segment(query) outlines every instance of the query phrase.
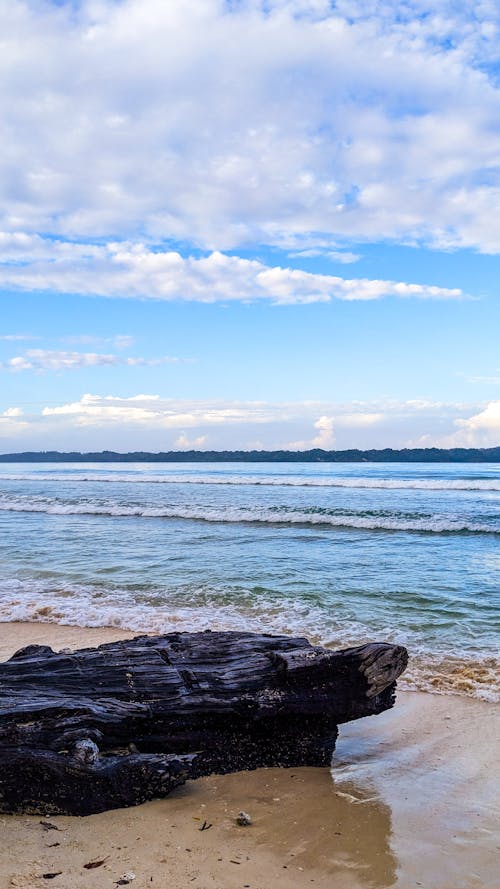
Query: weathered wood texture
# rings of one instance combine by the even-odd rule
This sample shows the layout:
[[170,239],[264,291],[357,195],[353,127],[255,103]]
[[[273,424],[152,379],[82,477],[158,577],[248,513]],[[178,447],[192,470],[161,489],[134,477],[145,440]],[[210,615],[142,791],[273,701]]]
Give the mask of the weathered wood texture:
[[337,652],[311,646],[306,639],[241,633],[206,632],[147,636],[73,652],[56,653],[46,646],[29,646],[0,666],[0,811],[62,812],[86,814],[165,795],[187,778],[265,766],[328,765],[331,759],[339,723],[381,712],[394,704],[395,681],[408,663],[405,648],[378,642]]

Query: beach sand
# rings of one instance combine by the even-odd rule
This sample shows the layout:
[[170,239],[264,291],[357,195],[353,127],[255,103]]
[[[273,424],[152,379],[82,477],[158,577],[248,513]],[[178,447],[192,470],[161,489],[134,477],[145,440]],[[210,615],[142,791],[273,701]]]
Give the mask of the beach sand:
[[[164,800],[84,818],[60,816],[47,819],[59,829],[46,829],[40,816],[0,816],[0,887],[79,889],[114,887],[127,873],[132,889],[272,889],[276,888],[365,889],[425,887],[429,889],[498,889],[500,883],[498,826],[500,710],[493,705],[464,697],[400,692],[394,710],[341,727],[332,773],[326,769],[268,769],[191,781]],[[84,647],[132,635],[120,629],[83,629],[42,623],[0,624],[0,659],[7,659],[16,649],[31,643],[50,644],[55,648]],[[252,826],[238,827],[235,819],[241,808],[252,816]],[[104,859],[101,866],[87,870],[83,865]],[[50,880],[42,875],[61,872]],[[213,826],[201,832],[204,821]]]

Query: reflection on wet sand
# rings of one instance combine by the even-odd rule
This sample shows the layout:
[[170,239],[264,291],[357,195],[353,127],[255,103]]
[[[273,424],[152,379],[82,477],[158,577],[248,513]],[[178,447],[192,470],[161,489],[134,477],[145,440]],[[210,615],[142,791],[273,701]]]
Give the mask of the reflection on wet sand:
[[[283,869],[302,870],[308,883],[312,876],[316,886],[331,885],[361,889],[393,886],[396,876],[396,861],[391,850],[391,809],[377,797],[370,797],[359,783],[352,781],[343,782],[340,790],[332,781],[327,769],[303,768],[298,770],[262,769],[252,773],[241,773],[237,776],[212,777],[202,781],[212,797],[208,810],[211,818],[218,820],[226,818],[245,804],[253,814],[252,844],[273,853]],[[328,882],[335,877],[335,883]]]
[[[165,799],[127,810],[116,810],[85,818],[51,817],[58,830],[56,842],[41,826],[39,817],[4,817],[2,826],[3,854],[0,858],[0,886],[34,889],[43,883],[39,876],[45,872],[59,872],[64,879],[64,889],[99,889],[116,882],[124,871],[135,873],[137,889],[192,886],[196,889],[241,889],[242,885],[258,889],[380,889],[394,885],[396,866],[390,843],[391,824],[389,807],[378,800],[367,799],[355,782],[346,782],[338,794],[328,769],[304,768],[295,770],[273,769],[204,778],[187,784]],[[237,816],[241,808],[250,813],[253,823],[248,827],[237,826]],[[98,870],[84,870],[84,862],[103,861]]]
[[500,738],[500,708],[478,701],[458,697],[411,693],[399,695],[395,709],[375,718],[341,726],[332,768],[332,774],[336,788],[349,790],[353,777],[364,793],[380,799],[390,808],[392,816],[391,848],[397,863],[396,886],[404,889],[417,884],[428,889],[473,889],[498,889],[498,838],[500,779],[497,751]]

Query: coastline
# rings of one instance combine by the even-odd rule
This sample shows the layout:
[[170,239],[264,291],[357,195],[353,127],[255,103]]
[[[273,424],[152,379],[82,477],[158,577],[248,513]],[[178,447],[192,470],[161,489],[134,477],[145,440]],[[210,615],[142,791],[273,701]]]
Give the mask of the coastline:
[[178,450],[163,452],[148,452],[144,451],[126,452],[108,451],[88,452],[35,451],[0,454],[0,462],[14,463],[37,462],[85,463],[134,462],[162,463],[209,462],[231,463],[236,462],[277,462],[380,462],[384,463],[399,462],[409,463],[422,462],[434,463],[441,462],[468,463],[474,462],[495,463],[500,460],[500,447],[483,448],[469,447],[443,448],[428,447],[398,449],[388,448],[329,450],[314,448],[303,450],[245,450],[227,451]]
[[[168,886],[201,889],[271,889],[276,886],[357,889],[422,886],[434,889],[493,889],[497,885],[495,827],[500,776],[494,746],[500,736],[500,709],[490,704],[457,695],[436,695],[419,692],[399,692],[394,710],[341,727],[332,773],[325,769],[263,769],[253,772],[205,778],[185,785],[166,799],[85,818],[58,817],[49,819],[61,829],[45,831],[37,816],[0,816],[3,850],[0,862],[0,888],[47,886],[43,873],[62,872],[50,885],[73,889],[113,886],[125,873],[134,873],[133,889]],[[46,623],[1,623],[0,628],[0,659],[6,659],[16,650],[28,644],[51,644],[54,648],[91,646],[138,634],[118,628],[82,628]],[[253,824],[247,828],[237,827],[235,819],[240,808],[252,814]],[[103,866],[85,870],[84,864],[106,858]],[[199,831],[205,820],[213,825],[210,830]]]

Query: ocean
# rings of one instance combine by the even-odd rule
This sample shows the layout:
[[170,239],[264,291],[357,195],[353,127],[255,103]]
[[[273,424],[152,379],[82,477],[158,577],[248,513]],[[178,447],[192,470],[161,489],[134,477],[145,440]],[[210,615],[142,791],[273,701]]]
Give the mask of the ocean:
[[500,579],[500,464],[336,464],[326,463],[38,464],[0,464],[0,621],[43,621],[85,626],[115,626],[146,632],[211,629],[241,629],[306,636],[315,643],[339,648],[374,640],[394,641],[408,646],[411,664],[399,687],[469,695],[499,701]]

